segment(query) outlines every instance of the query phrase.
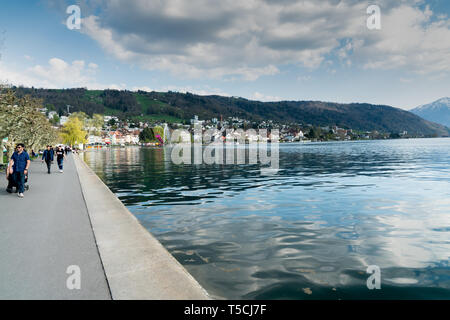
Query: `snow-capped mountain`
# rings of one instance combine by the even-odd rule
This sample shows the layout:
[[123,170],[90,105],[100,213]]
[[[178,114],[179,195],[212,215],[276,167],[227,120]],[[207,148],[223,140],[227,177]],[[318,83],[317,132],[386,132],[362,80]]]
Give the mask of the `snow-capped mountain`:
[[448,98],[443,98],[429,104],[423,105],[415,108],[409,111],[427,120],[431,121],[450,127],[450,98],[446,97]]

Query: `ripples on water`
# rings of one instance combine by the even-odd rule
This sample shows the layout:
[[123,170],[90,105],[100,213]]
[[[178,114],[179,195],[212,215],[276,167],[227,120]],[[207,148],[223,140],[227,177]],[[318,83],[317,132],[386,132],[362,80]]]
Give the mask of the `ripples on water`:
[[[378,298],[450,299],[450,139],[416,139],[380,141],[295,144],[280,144],[280,171],[274,176],[261,176],[259,165],[174,165],[170,160],[170,149],[126,148],[87,152],[84,159],[148,230],[159,239],[162,243],[214,297],[232,299],[365,299]],[[367,265],[378,265],[381,269],[381,290],[367,290]]]

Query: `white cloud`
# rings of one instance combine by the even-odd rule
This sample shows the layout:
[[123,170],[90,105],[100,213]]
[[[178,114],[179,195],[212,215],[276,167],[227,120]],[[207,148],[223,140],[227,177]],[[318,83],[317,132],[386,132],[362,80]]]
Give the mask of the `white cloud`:
[[[229,0],[193,0],[186,2],[175,0],[139,0],[131,2],[123,0],[108,1],[98,0],[85,0],[80,2],[85,19],[82,24],[83,32],[93,38],[110,54],[123,61],[140,65],[147,69],[168,71],[180,77],[233,79],[255,80],[261,76],[279,73],[279,67],[284,64],[296,64],[310,68],[321,66],[325,60],[333,56],[347,66],[384,69],[401,68],[419,73],[431,73],[439,69],[449,72],[449,25],[447,15],[433,13],[429,6],[419,9],[416,5],[424,3],[420,0],[378,0],[382,15],[382,31],[369,31],[366,27],[366,7],[374,1],[340,0],[256,0],[241,2]],[[64,7],[66,1],[48,0],[54,6]],[[439,50],[435,51],[436,42],[441,44]]]
[[58,58],[51,58],[46,65],[36,65],[24,70],[13,70],[5,65],[4,63],[0,62],[0,81],[18,86],[22,85],[27,87],[60,88],[85,87],[92,89],[104,89],[106,88],[121,89],[126,89],[126,84],[113,84],[105,85],[97,82],[96,75],[98,65],[94,63],[89,63],[86,67],[86,62],[82,60],[76,60],[70,63]]
[[[135,0],[131,2],[122,0],[106,1],[93,1],[103,9],[98,11],[84,9],[90,1],[84,1],[82,31],[97,42],[106,52],[122,61],[148,69],[169,72],[180,78],[219,79],[230,81],[240,80],[253,81],[261,77],[279,74],[285,64],[293,64],[312,69],[320,67],[331,75],[336,74],[337,64],[350,68],[362,68],[366,70],[399,70],[400,82],[410,83],[417,73],[425,80],[430,79],[446,78],[450,73],[450,22],[445,14],[433,12],[429,6],[416,7],[424,1],[408,0],[376,0],[381,7],[382,29],[378,31],[366,29],[366,8],[371,1],[341,0],[301,0],[253,0],[242,2],[228,0],[152,1]],[[60,88],[64,87],[113,88],[120,89],[127,88],[126,84],[101,84],[96,79],[99,68],[97,64],[87,61],[64,61],[53,57],[47,64],[35,66],[29,69],[14,70],[0,62],[0,79],[27,86]],[[217,89],[199,88],[171,88],[175,91],[187,91],[202,94],[226,94]],[[278,100],[278,97],[249,92],[251,98],[265,101]],[[309,81],[310,77],[299,77],[297,81]],[[33,57],[25,56],[25,60],[32,61]],[[168,88],[154,88],[158,91]]]
[[107,86],[102,85],[98,85],[94,87],[89,88],[91,89],[104,89],[121,90],[126,90],[127,88],[127,84],[123,83],[119,83],[121,84],[111,84]]
[[87,70],[85,67],[85,62],[81,60],[74,61],[70,64],[59,58],[53,58],[48,61],[48,66],[36,65],[28,70],[29,74],[33,77],[42,81],[49,87],[55,86],[60,87],[81,86],[93,80],[87,74]]
[[12,84],[17,85],[30,86],[28,87],[34,86],[35,82],[35,79],[30,78],[28,75],[24,74],[11,70],[8,68],[0,61],[0,82],[6,84]]
[[[278,64],[294,63],[310,68],[315,68],[321,64],[326,54],[340,43],[335,39],[334,23],[330,26],[330,20],[325,18],[334,8],[330,3],[305,1],[285,6],[266,1],[250,1],[243,3],[232,1],[215,1],[213,6],[209,1],[198,0],[183,2],[173,0],[163,1],[139,1],[131,2],[118,0],[107,4],[100,17],[90,16],[82,21],[82,31],[98,42],[106,51],[122,61],[138,63],[150,70],[164,70],[183,77],[199,77],[253,80],[265,75],[271,75],[279,73]],[[337,8],[338,18],[346,17],[351,8],[345,3]],[[343,19],[344,25],[353,24],[355,17]]]
[[293,64],[309,68],[318,68],[330,57],[342,62],[344,66],[354,66],[369,69],[393,69],[398,68],[422,74],[440,71],[450,72],[450,23],[445,15],[433,13],[428,5],[422,9],[416,6],[424,1],[417,0],[379,0],[382,17],[382,31],[368,30],[366,26],[366,9],[373,1],[340,0],[297,0],[274,1],[270,0],[256,0],[240,2],[229,0],[198,0],[134,1],[117,0],[103,3],[101,13],[83,18],[82,31],[100,44],[105,51],[122,61],[140,65],[146,69],[168,71],[182,78],[207,78],[232,80],[239,79],[252,81],[262,76],[278,74],[280,65]]
[[286,99],[276,96],[265,95],[259,92],[254,92],[250,99],[259,101],[268,102],[281,101]]
[[439,70],[450,71],[450,27],[446,16],[434,14],[427,5],[423,10],[415,6],[422,1],[412,0],[379,0],[382,17],[382,31],[371,31],[366,28],[366,9],[371,1],[343,0],[339,1],[287,0],[283,1],[259,0],[240,2],[228,0],[215,1],[193,0],[186,2],[177,0],[157,1],[133,1],[118,0],[104,3],[99,16],[90,15],[83,20],[82,31],[100,44],[105,51],[122,61],[139,64],[147,69],[168,71],[180,77],[226,79],[230,80],[241,79],[252,81],[264,75],[273,75],[279,73],[279,66],[286,64],[295,64],[308,68],[318,68],[330,54],[347,66],[356,65],[368,69],[378,68],[385,69],[402,68],[419,73],[429,73]]
[[135,92],[139,91],[143,91],[148,92],[157,91],[149,87],[145,86],[136,86],[131,88],[131,91],[135,91]]
[[255,0],[242,2],[227,0],[216,1],[194,0],[187,2],[177,0],[157,1],[133,1],[118,0],[105,3],[100,16],[89,16],[83,20],[83,32],[98,42],[106,51],[122,61],[139,64],[147,69],[168,71],[180,77],[254,80],[265,75],[279,74],[279,67],[285,64],[294,64],[308,68],[318,68],[331,56],[342,62],[346,66],[354,66],[372,69],[401,69],[422,74],[440,71],[450,72],[450,24],[446,16],[433,13],[428,5],[422,9],[416,6],[423,1],[413,0],[379,0],[382,17],[382,31],[368,30],[366,26],[366,9],[372,1],[343,0],[339,1],[287,0],[283,1]]
[[98,65],[94,63],[89,63],[88,67],[92,70],[98,69]]
[[70,63],[58,58],[53,58],[49,60],[47,65],[37,65],[22,71],[13,70],[5,66],[0,60],[0,83],[10,84],[20,86],[41,88],[62,88],[85,87],[92,90],[100,90],[107,89],[136,91],[140,90],[149,92],[154,91],[162,92],[173,91],[184,93],[188,92],[200,95],[211,95],[232,96],[218,88],[213,88],[209,86],[194,87],[192,86],[167,86],[156,88],[151,88],[147,86],[135,86],[131,88],[125,83],[102,84],[97,81],[96,76],[99,66],[94,63],[87,63],[82,60],[76,60]]
[[433,14],[427,5],[425,11],[404,5],[394,9],[383,17],[382,30],[376,35],[375,42],[369,45],[361,46],[356,54],[363,58],[366,61],[364,67],[368,69],[389,69],[404,68],[419,74],[428,74],[438,72],[450,72],[450,22],[447,20],[442,20],[438,19],[432,22],[430,20]]

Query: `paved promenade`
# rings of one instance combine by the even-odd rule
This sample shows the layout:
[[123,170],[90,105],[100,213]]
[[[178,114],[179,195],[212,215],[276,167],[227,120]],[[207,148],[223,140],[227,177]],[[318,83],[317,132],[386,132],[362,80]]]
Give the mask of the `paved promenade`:
[[75,155],[74,158],[78,171],[84,197],[92,224],[101,258],[109,285],[112,298],[116,300],[132,299],[141,300],[206,300],[211,299],[207,292],[200,285],[187,271],[138,221],[123,204],[85,163]]
[[[209,295],[172,255],[149,233],[85,163],[76,155],[70,154],[65,162],[63,174],[53,165],[53,173],[48,176],[46,166],[37,160],[31,163],[29,180],[30,190],[25,193],[25,198],[18,198],[16,194],[9,194],[5,191],[7,182],[3,173],[0,180],[0,299],[113,299],[121,300],[126,299],[205,300],[210,299]],[[81,288],[70,290],[67,286],[68,278],[74,277],[66,271],[69,266],[77,266],[81,271]]]
[[[112,299],[97,248],[89,217],[72,155],[65,162],[64,174],[58,172],[56,162],[52,167],[52,174],[47,175],[46,166],[39,161],[33,161],[30,168],[29,184],[30,189],[22,200],[15,194],[9,194],[5,191],[7,182],[3,171],[0,177],[0,299]],[[78,265],[81,270],[81,290],[68,290],[66,283],[67,279],[70,275],[65,272],[70,265]]]

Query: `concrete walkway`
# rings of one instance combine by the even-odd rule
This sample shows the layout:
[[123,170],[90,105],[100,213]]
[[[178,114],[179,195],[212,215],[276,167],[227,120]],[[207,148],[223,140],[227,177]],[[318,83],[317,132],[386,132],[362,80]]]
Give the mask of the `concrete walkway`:
[[[29,180],[30,189],[22,200],[15,194],[9,194],[5,191],[7,182],[3,171],[0,175],[0,299],[112,299],[97,247],[72,154],[68,155],[63,173],[58,172],[56,163],[52,166],[53,174],[47,175],[46,166],[39,161],[32,161]],[[79,266],[81,271],[81,289],[68,290],[66,282],[69,276],[66,272],[70,265]]]
[[74,156],[79,175],[80,181],[103,265],[110,288],[112,298],[120,300],[127,299],[146,300],[150,299],[165,300],[206,300],[210,299],[209,295],[175,258],[145,229],[116,196],[78,156]]
[[[64,173],[59,173],[56,165],[53,165],[53,174],[47,175],[46,166],[39,161],[32,161],[29,180],[30,189],[22,199],[5,191],[7,183],[3,174],[0,180],[0,299],[125,299],[206,300],[210,299],[209,295],[173,256],[149,233],[85,163],[76,155],[70,155],[65,162]],[[67,273],[68,266],[77,266],[81,271],[81,290],[67,288],[67,280],[73,276]]]

